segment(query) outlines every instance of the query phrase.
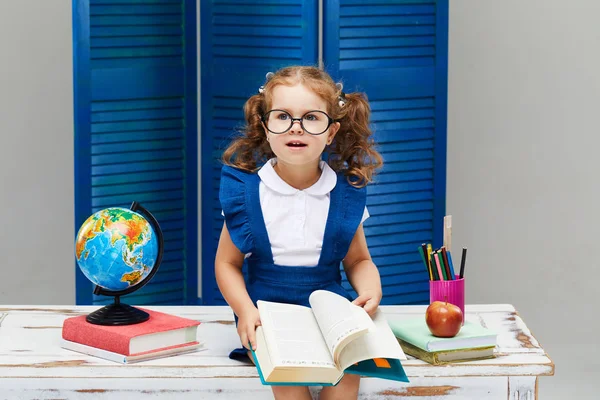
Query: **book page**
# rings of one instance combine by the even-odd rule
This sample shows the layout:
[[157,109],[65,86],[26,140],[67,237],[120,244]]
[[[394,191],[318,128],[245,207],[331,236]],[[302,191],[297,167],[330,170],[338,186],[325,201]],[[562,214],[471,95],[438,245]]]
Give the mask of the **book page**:
[[311,308],[296,305],[261,301],[257,301],[258,307],[266,343],[274,367],[291,366],[319,366],[336,368],[321,334]]
[[373,327],[369,329],[367,333],[357,338],[346,345],[340,355],[339,366],[344,370],[353,364],[362,361],[375,358],[389,358],[402,360],[406,360],[407,358],[395,337],[381,309],[378,309],[373,317]]
[[365,333],[374,326],[373,322],[364,309],[353,304],[345,298],[333,292],[321,290],[317,290],[310,295],[309,300],[316,320],[327,345],[328,350],[331,352],[334,362],[339,365],[338,361],[339,355],[342,350],[351,340]]

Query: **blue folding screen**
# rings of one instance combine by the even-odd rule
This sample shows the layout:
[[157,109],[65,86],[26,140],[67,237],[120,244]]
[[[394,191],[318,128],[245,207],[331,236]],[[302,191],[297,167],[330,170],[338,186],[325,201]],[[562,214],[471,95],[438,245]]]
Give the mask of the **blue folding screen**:
[[201,125],[202,205],[202,300],[204,304],[225,304],[216,285],[214,274],[214,259],[219,237],[223,224],[218,194],[221,167],[220,158],[224,149],[243,125],[244,117],[242,108],[246,100],[258,91],[259,86],[264,83],[266,73],[288,65],[318,65],[318,17],[317,0],[265,0],[253,1],[227,0],[201,2],[201,105],[202,121]]
[[[197,300],[197,121],[196,0],[156,0],[143,2],[135,0],[75,0],[73,4],[75,99],[75,233],[88,216],[101,209],[116,206],[129,207],[135,199],[156,216],[164,233],[165,249],[162,263],[155,277],[143,288],[125,297],[124,301],[133,304],[195,304]],[[92,295],[92,285],[77,268],[76,277],[76,304],[103,304],[113,299]]]
[[373,3],[360,0],[329,0],[324,3],[324,66],[334,79],[343,81],[345,91],[364,91],[370,100],[374,137],[384,158],[384,166],[375,183],[369,186],[367,203],[371,216],[365,223],[365,233],[371,254],[381,273],[384,294],[382,304],[421,304],[429,301],[428,276],[417,251],[417,246],[424,242],[441,246],[443,217],[445,210],[447,62],[448,1],[400,0]]

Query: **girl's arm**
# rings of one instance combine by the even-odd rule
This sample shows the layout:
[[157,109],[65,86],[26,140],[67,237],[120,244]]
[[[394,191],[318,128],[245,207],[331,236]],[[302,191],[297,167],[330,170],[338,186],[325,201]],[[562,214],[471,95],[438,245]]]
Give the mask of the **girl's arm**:
[[382,292],[380,276],[377,268],[372,261],[367,245],[362,224],[360,224],[351,243],[347,254],[343,261],[343,265],[348,279],[350,283],[359,296],[352,302],[362,307],[371,315],[375,312],[381,300]]
[[242,272],[242,267],[244,259],[244,255],[239,250],[232,241],[226,226],[224,223],[215,258],[215,275],[217,283],[222,295],[239,319],[238,324],[238,333],[244,346],[248,347],[248,341],[252,342],[252,347],[256,349],[255,334],[255,329],[260,323],[258,312],[251,299],[247,291]]

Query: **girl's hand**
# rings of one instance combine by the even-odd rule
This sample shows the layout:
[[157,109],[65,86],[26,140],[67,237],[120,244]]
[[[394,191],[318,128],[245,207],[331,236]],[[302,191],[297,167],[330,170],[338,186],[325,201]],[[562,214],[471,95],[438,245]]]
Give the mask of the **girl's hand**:
[[250,350],[249,343],[250,341],[252,348],[252,350],[256,350],[256,338],[255,331],[257,326],[261,325],[260,318],[258,310],[255,306],[250,307],[243,312],[238,315],[238,319],[237,330],[239,336],[244,347]]
[[352,303],[361,307],[363,307],[366,312],[372,317],[377,309],[382,297],[381,291],[375,290],[367,290],[359,294],[359,296]]

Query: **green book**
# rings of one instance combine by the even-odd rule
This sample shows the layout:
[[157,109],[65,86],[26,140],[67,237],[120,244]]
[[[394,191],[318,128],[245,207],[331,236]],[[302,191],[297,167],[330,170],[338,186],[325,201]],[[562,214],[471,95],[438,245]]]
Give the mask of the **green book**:
[[405,353],[412,356],[420,359],[433,365],[442,365],[452,363],[464,362],[478,360],[493,358],[495,357],[494,352],[495,346],[491,346],[479,348],[462,349],[442,351],[432,352],[428,352],[402,340],[403,339],[397,339]]
[[426,351],[430,352],[463,349],[488,347],[496,345],[497,333],[472,322],[466,321],[457,335],[452,338],[440,338],[432,335],[425,321],[425,315],[419,317],[403,320],[395,320],[388,317],[388,322],[394,334],[397,338],[402,340]]

